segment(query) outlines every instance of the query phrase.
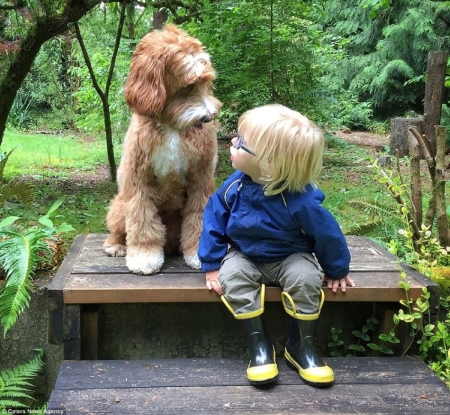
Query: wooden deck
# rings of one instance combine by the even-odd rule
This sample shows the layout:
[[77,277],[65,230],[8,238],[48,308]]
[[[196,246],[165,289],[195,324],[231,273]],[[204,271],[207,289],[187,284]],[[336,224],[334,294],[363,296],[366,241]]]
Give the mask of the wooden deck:
[[328,414],[332,413],[349,414],[450,414],[450,391],[420,359],[415,357],[393,358],[330,358],[326,361],[335,371],[336,381],[334,385],[325,389],[314,388],[304,384],[296,373],[286,367],[282,358],[278,360],[280,373],[277,383],[271,387],[257,388],[250,385],[245,377],[246,359],[181,359],[110,361],[66,361],[62,363],[58,379],[47,408],[47,414],[54,410],[65,410],[64,414],[134,414],[231,414]]

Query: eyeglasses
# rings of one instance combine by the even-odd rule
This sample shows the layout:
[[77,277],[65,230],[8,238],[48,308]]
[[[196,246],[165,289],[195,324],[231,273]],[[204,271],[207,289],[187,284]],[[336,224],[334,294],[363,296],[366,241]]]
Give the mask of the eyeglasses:
[[237,149],[241,149],[250,154],[256,157],[258,155],[243,145],[244,137],[240,135],[237,135],[237,140],[233,141],[232,143],[233,147]]

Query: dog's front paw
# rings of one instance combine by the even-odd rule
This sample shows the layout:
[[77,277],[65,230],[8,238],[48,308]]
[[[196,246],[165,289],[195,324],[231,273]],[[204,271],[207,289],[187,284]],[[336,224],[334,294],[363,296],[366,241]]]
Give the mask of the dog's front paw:
[[127,249],[125,245],[120,244],[110,245],[106,245],[106,243],[103,247],[103,251],[109,256],[114,257],[122,257],[126,256]]
[[164,262],[164,254],[161,252],[144,252],[134,253],[129,250],[126,259],[126,264],[129,270],[133,273],[141,275],[148,275],[157,273],[160,269]]
[[193,255],[186,255],[185,253],[184,257],[185,263],[190,267],[196,269],[201,269],[201,263],[199,259],[197,254]]

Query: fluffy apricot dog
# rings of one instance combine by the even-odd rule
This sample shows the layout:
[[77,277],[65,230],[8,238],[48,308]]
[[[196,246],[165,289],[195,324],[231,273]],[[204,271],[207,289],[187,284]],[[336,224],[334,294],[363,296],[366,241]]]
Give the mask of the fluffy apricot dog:
[[210,59],[200,41],[172,25],[168,25],[162,30],[154,31],[144,36],[137,46],[131,62],[129,75],[124,88],[125,99],[132,112],[132,117],[125,139],[122,158],[118,171],[118,194],[111,203],[106,219],[109,234],[102,248],[109,256],[125,256],[128,269],[135,274],[152,274],[159,271],[164,261],[164,254],[182,253],[186,264],[193,268],[201,268],[197,254],[198,242],[202,227],[203,208],[214,189],[214,174],[217,157],[217,142],[215,130],[211,122],[217,115],[222,103],[212,95],[212,85],[215,75]]

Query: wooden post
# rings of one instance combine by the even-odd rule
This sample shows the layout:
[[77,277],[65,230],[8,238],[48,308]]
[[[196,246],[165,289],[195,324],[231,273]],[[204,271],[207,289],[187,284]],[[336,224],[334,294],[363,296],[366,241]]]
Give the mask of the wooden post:
[[445,188],[445,149],[446,131],[444,127],[436,124],[435,129],[436,145],[437,149],[436,158],[436,182],[434,192],[435,192],[436,204],[436,211],[439,240],[440,243],[443,247],[450,246],[450,236],[446,211]]
[[408,156],[410,155],[409,149],[408,132],[409,127],[415,127],[418,132],[422,134],[424,126],[424,122],[422,118],[392,118],[391,121],[391,126],[390,133],[391,131],[390,148],[390,154],[401,157]]
[[420,146],[418,140],[410,130],[408,130],[408,137],[410,153],[410,166],[411,188],[411,195],[414,220],[420,229],[422,224],[423,214],[422,196],[421,187],[420,162],[421,156]]
[[430,52],[428,56],[427,73],[427,79],[425,89],[424,107],[425,135],[431,144],[433,150],[433,154],[436,154],[436,139],[435,126],[440,124],[443,95],[448,56],[448,52]]

